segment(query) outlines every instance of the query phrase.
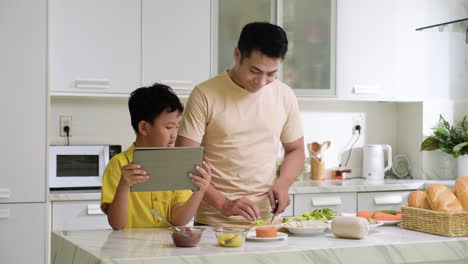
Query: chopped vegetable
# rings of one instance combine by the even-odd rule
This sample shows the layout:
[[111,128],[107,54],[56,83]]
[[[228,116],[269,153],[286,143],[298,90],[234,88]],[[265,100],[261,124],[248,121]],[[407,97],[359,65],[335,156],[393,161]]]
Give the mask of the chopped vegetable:
[[387,214],[396,215],[397,213],[397,211],[389,210],[384,210],[380,211],[377,212],[379,212]]
[[312,220],[330,220],[334,219],[337,213],[329,208],[324,208],[322,209],[317,209],[311,212],[307,212],[293,218],[288,217],[284,217],[282,221],[283,223],[295,221]]
[[259,226],[257,225],[261,225],[265,222],[264,221],[263,219],[260,219],[258,220],[253,221],[252,220],[251,225]]

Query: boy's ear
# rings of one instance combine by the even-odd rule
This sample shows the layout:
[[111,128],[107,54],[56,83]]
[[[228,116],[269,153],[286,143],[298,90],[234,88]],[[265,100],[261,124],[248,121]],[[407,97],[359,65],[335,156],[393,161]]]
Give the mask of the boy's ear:
[[148,136],[148,133],[149,125],[146,121],[142,120],[138,123],[138,130],[140,134],[144,136]]

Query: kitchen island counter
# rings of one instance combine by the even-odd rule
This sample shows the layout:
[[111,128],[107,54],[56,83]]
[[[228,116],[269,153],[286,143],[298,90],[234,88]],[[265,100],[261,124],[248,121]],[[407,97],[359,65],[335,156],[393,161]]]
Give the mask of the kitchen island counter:
[[193,248],[178,248],[173,245],[169,232],[165,229],[152,228],[144,229],[132,229],[116,231],[109,230],[59,231],[52,233],[52,251],[51,258],[53,264],[70,263],[113,263],[140,264],[159,263],[163,264],[192,263],[234,263],[238,264],[261,263],[357,263],[361,264],[396,263],[468,263],[468,237],[456,238],[450,238],[402,229],[395,226],[382,226],[373,231],[363,240],[338,239],[328,232],[317,236],[296,236],[290,235],[287,240],[272,242],[253,242],[247,241],[242,248],[225,248],[218,246],[213,232],[209,228],[204,232],[200,245]]

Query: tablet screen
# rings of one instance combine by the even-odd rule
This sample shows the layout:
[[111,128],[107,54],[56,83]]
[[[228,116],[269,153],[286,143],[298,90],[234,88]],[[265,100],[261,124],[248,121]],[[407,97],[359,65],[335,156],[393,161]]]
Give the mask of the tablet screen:
[[141,183],[134,184],[131,188],[131,192],[159,191],[178,190],[197,190],[198,188],[192,181],[189,175],[189,171],[197,175],[201,174],[195,168],[196,165],[202,166],[204,147],[173,147],[165,148],[155,147],[153,148],[135,148],[133,163],[136,164],[140,164],[142,169],[147,171],[147,172],[150,177],[148,181]]

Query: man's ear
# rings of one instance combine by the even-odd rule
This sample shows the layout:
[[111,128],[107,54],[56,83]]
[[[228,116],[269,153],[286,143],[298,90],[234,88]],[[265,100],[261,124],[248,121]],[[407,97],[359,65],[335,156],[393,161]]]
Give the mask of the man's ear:
[[138,124],[138,130],[140,134],[144,136],[148,136],[148,132],[149,126],[148,122],[147,122],[143,120],[141,120]]
[[234,57],[236,64],[240,64],[241,58],[241,53],[238,47],[237,46],[234,50]]

